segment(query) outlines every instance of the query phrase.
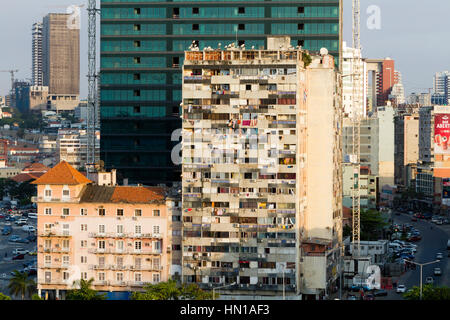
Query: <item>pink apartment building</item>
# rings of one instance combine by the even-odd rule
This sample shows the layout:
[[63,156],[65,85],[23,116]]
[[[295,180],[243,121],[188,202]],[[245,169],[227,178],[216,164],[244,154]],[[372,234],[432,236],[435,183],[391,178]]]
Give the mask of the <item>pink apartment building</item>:
[[93,288],[101,292],[107,292],[110,299],[127,299],[132,291],[141,290],[146,283],[156,283],[181,276],[181,219],[180,202],[177,196],[169,196],[169,189],[161,187],[98,185],[63,161],[33,182],[37,187],[37,195],[35,199],[38,209],[37,233],[38,263],[38,293],[49,298],[64,299],[66,291],[73,288],[73,280],[94,278]]

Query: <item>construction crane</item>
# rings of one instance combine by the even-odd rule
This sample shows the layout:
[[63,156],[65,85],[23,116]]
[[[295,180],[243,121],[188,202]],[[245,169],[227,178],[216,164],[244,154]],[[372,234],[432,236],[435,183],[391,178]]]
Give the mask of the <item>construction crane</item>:
[[6,72],[10,73],[11,77],[11,99],[14,94],[14,84],[15,78],[14,74],[20,71],[18,70],[0,70],[0,72]]
[[353,219],[352,230],[353,256],[360,257],[360,185],[359,181],[360,173],[360,127],[362,114],[361,114],[359,89],[359,84],[361,80],[361,74],[360,61],[359,57],[361,53],[360,36],[360,0],[353,0],[352,6],[353,18],[352,32],[353,34],[353,49],[357,56],[352,58],[352,77],[353,81],[352,86],[352,104],[353,108],[352,117],[352,149],[353,177],[352,200],[352,215]]
[[96,60],[96,42],[97,38],[96,33],[97,14],[101,11],[97,7],[97,0],[89,0],[87,9],[88,13],[88,90],[87,113],[87,146],[86,169],[88,176],[95,171],[96,155],[96,130],[98,127],[98,100]]

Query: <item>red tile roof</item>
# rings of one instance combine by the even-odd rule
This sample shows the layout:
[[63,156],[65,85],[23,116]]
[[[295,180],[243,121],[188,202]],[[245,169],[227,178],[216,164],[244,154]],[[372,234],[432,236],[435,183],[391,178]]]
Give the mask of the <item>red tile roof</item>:
[[17,175],[10,178],[12,180],[16,182],[26,182],[28,181],[37,179],[45,173],[21,173]]
[[150,187],[128,186],[116,186],[110,200],[113,202],[118,202],[125,203],[123,202],[132,203],[147,203],[151,201],[160,201],[164,200],[164,193],[163,188]]
[[43,176],[31,183],[34,184],[43,184],[72,185],[85,184],[92,183],[92,181],[88,179],[81,173],[68,164],[66,161],[62,161],[43,175]]
[[46,172],[50,170],[48,167],[40,163],[32,163],[32,164],[25,167],[24,168],[22,171],[26,172],[30,171],[33,172],[37,171],[42,172]]

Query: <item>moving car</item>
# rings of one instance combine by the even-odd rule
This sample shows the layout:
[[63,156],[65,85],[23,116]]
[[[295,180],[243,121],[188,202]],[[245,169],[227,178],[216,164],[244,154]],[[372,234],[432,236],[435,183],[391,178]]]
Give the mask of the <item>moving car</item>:
[[434,275],[438,275],[438,276],[442,275],[442,272],[440,268],[439,267],[435,267],[437,268],[434,268]]
[[434,283],[434,279],[431,277],[427,277],[425,283],[428,284],[433,284]]
[[13,250],[12,253],[14,255],[22,254],[26,254],[30,251],[21,248],[17,248]]
[[405,293],[406,291],[406,286],[404,285],[398,285],[396,291],[398,293]]

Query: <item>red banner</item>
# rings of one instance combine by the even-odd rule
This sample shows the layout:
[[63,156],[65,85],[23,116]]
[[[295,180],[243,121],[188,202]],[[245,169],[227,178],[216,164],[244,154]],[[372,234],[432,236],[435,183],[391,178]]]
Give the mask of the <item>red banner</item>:
[[435,154],[450,154],[450,145],[449,141],[450,137],[450,119],[449,114],[435,114],[434,119],[434,149]]

